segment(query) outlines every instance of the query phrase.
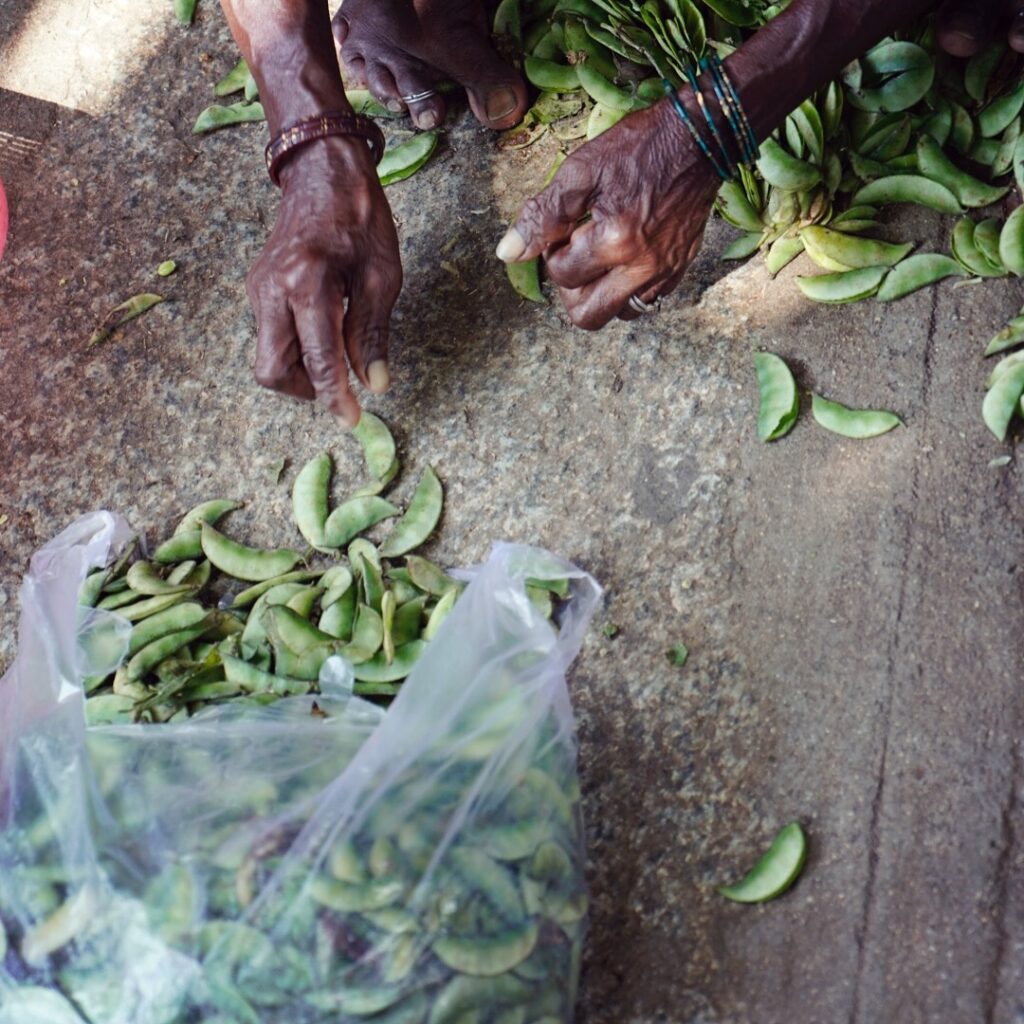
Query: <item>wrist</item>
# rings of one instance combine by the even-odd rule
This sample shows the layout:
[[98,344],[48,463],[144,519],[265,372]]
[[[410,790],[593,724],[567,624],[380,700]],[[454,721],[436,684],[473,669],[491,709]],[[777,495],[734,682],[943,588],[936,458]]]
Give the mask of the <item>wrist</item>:
[[377,181],[376,167],[370,150],[365,140],[357,136],[330,136],[313,140],[289,153],[279,172],[279,179],[282,191],[286,195],[293,189],[305,190],[311,182],[328,185],[332,188],[345,188],[368,180]]

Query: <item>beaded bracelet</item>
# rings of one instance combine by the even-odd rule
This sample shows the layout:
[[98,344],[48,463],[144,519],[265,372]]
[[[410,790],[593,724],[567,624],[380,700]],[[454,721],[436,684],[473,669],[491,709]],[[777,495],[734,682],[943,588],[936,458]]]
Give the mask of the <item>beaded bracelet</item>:
[[[712,138],[717,145],[721,159],[727,172],[727,179],[735,177],[737,173],[737,166],[719,130],[714,117],[708,107],[698,80],[697,74],[693,68],[686,65],[685,69],[686,76],[705,121],[710,131]],[[700,66],[703,70],[703,60]]]
[[676,113],[695,141],[702,152],[712,165],[719,176],[723,181],[731,180],[732,175],[723,168],[713,154],[707,143],[693,122],[679,97],[673,84],[667,79],[662,80],[663,87]]
[[380,128],[370,119],[350,112],[328,112],[297,121],[283,129],[266,147],[265,158],[269,175],[274,184],[280,187],[279,172],[281,165],[288,156],[299,148],[315,140],[332,136],[355,136],[363,138],[371,150],[375,163],[379,163],[384,152],[385,140]]
[[701,70],[706,70],[710,72],[714,91],[720,106],[727,118],[743,162],[749,166],[754,164],[760,155],[757,139],[733,85],[718,54],[712,51],[710,55],[701,60]]

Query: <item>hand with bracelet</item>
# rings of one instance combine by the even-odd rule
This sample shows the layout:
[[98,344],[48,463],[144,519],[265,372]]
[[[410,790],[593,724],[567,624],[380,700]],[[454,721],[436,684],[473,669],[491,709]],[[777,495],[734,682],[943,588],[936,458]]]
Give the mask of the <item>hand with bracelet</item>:
[[[633,319],[674,288],[697,253],[721,178],[715,166],[727,171],[743,159],[744,126],[733,125],[716,97],[723,92],[709,70],[695,84],[646,110],[630,115],[568,158],[548,188],[528,202],[498,248],[498,257],[508,262],[529,260],[541,254],[575,325],[598,329],[615,317]],[[928,0],[794,0],[785,11],[751,37],[724,62],[724,77],[733,87],[757,143],[764,140],[798,104],[837,75],[843,67],[887,35],[935,6]],[[939,44],[958,56],[976,52],[997,31],[1009,30],[1009,44],[1024,53],[1024,0],[947,0],[936,13]],[[714,133],[704,115],[701,101],[714,123]]]
[[319,399],[350,427],[359,421],[360,407],[350,384],[350,370],[369,391],[382,392],[389,384],[387,353],[390,315],[403,281],[398,242],[391,212],[378,179],[370,141],[382,142],[379,131],[356,121],[343,92],[326,3],[309,0],[221,0],[232,32],[258,83],[277,155],[272,173],[283,189],[279,212],[266,246],[248,275],[247,290],[257,319],[256,379],[265,386],[301,399]]

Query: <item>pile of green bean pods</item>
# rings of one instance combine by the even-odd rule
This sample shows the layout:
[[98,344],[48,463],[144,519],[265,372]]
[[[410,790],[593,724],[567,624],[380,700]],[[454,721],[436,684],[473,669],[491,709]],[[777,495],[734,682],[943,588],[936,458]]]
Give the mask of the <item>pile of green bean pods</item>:
[[[150,559],[136,558],[133,546],[112,567],[92,573],[84,583],[80,604],[115,611],[133,624],[126,658],[114,673],[85,680],[87,717],[92,724],[136,720],[165,722],[188,714],[210,702],[238,698],[261,702],[315,691],[322,666],[331,655],[342,655],[354,668],[356,694],[381,699],[393,696],[455,603],[463,585],[414,551],[432,535],[442,514],[443,488],[432,467],[424,471],[404,514],[381,495],[400,467],[392,435],[380,418],[365,412],[356,431],[372,481],[336,508],[328,510],[332,460],[328,452],[315,457],[298,471],[292,493],[295,524],[310,548],[253,549],[229,538],[216,525],[240,503],[220,498],[204,502],[184,516],[171,537],[155,548]],[[532,600],[550,617],[556,600],[567,592],[567,580],[538,581],[528,589]],[[224,597],[217,608],[203,603],[202,595],[215,582],[244,581],[244,589]],[[393,527],[378,546],[362,535],[373,526],[394,519]],[[317,552],[333,560],[325,566],[311,564]]]

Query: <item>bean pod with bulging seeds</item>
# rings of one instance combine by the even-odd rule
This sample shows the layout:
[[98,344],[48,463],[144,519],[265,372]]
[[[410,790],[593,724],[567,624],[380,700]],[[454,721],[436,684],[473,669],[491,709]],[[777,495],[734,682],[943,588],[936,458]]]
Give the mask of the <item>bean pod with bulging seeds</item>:
[[265,581],[288,572],[302,559],[301,553],[290,549],[267,550],[248,547],[226,537],[209,524],[205,522],[202,527],[202,544],[203,552],[212,564],[222,571],[239,579],[254,582]]
[[[294,482],[292,494],[293,513],[297,527],[308,543],[314,547],[325,546],[324,534],[328,511],[330,483],[333,467],[331,456],[325,452],[308,461],[298,473]],[[337,546],[327,543],[329,547]]]
[[443,502],[443,491],[441,483],[432,468],[428,466],[421,477],[407,510],[380,546],[380,555],[386,558],[404,554],[423,544],[433,532],[440,518]]
[[829,304],[839,304],[852,302],[872,296],[877,292],[884,278],[889,271],[889,267],[871,267],[862,269],[811,277],[797,277],[798,285],[806,296],[814,301]]
[[896,265],[885,278],[875,296],[878,301],[892,301],[903,297],[913,292],[953,276],[964,276],[964,270],[957,261],[943,254],[927,253],[908,257]]
[[871,438],[885,433],[902,424],[901,419],[891,412],[876,410],[855,410],[817,395],[812,395],[812,414],[816,422],[829,431],[848,438],[859,439]]

